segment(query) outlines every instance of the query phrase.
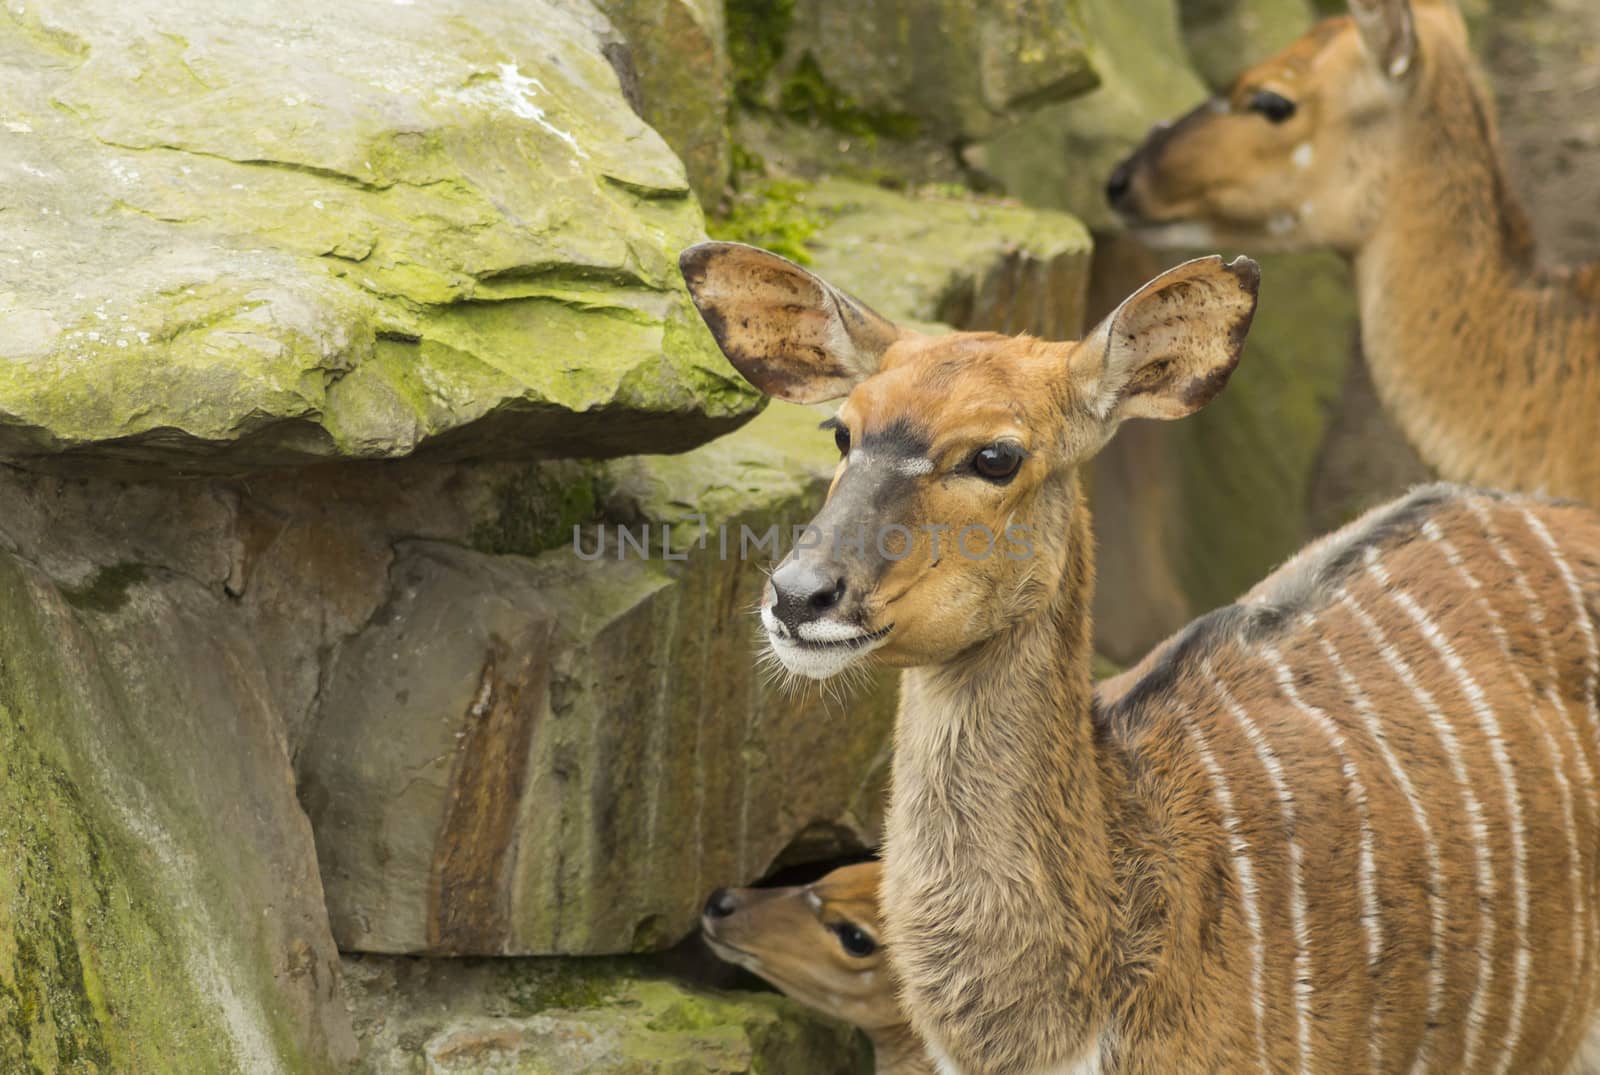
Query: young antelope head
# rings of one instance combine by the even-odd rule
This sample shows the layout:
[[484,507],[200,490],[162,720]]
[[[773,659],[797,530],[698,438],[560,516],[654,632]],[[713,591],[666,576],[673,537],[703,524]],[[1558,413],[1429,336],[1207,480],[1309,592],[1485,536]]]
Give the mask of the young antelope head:
[[799,1002],[872,1033],[906,1028],[907,1022],[897,999],[897,987],[880,940],[878,893],[881,869],[877,862],[843,866],[810,885],[776,888],[719,889],[708,898],[702,917],[702,934],[717,957],[752,971]]
[[825,679],[868,657],[899,667],[942,664],[1040,610],[1056,594],[1065,571],[1090,551],[1066,547],[1087,537],[1079,515],[1078,469],[1128,417],[1177,418],[1200,408],[1220,391],[1234,368],[1253,314],[1259,275],[1254,261],[1199,258],[1162,275],[1129,298],[1081,342],[1056,342],[986,333],[927,336],[900,328],[800,267],[766,251],[731,243],[706,243],[687,249],[679,260],[694,300],[728,359],[758,388],[784,401],[808,403],[844,398],[836,416],[827,422],[842,456],[825,504],[803,539],[774,570],[760,612],[772,650],[791,674]]
[[1395,159],[1401,151],[1466,130],[1481,140],[1488,122],[1479,99],[1463,21],[1447,0],[1348,0],[1350,15],[1326,20],[1275,56],[1243,72],[1229,88],[1173,123],[1159,125],[1109,179],[1106,192],[1111,205],[1150,242],[1185,247],[1223,243],[1282,250],[1327,246],[1348,254],[1360,248],[1384,214]]

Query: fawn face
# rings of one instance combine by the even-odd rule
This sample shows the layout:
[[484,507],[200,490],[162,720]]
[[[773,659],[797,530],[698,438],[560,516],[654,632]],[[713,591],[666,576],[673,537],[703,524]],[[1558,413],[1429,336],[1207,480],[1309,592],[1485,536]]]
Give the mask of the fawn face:
[[721,889],[711,895],[702,917],[702,932],[709,945],[721,959],[745,967],[804,1004],[869,1031],[900,1026],[906,1022],[897,998],[897,987],[879,939],[878,890],[881,868],[876,861],[838,868],[811,885],[763,889]]
[[809,534],[776,568],[763,599],[762,618],[773,652],[792,674],[821,679],[839,673],[867,656],[900,667],[943,662],[1033,612],[1058,590],[1068,518],[1077,506],[1076,469],[1129,417],[1173,418],[1188,414],[1220,392],[1237,361],[1254,308],[1259,273],[1253,262],[1201,259],[1171,270],[1130,297],[1082,342],[1059,343],[979,332],[927,337],[901,329],[803,269],[767,252],[732,243],[705,243],[687,250],[680,259],[691,294],[726,355],[749,381],[779,399],[806,404],[844,397],[837,416],[826,423],[842,453],[828,497]]
[[1349,0],[1351,15],[1322,22],[1277,55],[1243,72],[1231,87],[1173,123],[1158,126],[1109,179],[1106,192],[1113,207],[1147,239],[1161,245],[1234,243],[1279,250],[1326,246],[1349,253],[1360,247],[1382,214],[1394,156],[1422,124],[1438,123],[1420,89],[1428,64],[1466,55],[1465,27],[1455,10],[1437,0],[1392,0]]

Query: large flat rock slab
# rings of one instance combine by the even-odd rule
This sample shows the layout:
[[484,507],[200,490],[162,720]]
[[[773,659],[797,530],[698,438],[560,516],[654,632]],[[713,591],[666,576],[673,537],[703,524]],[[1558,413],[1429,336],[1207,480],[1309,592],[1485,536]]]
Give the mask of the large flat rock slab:
[[19,459],[62,454],[168,464],[187,469],[236,469],[330,458],[388,458],[425,451],[454,456],[524,458],[683,450],[740,424],[760,402],[719,355],[691,308],[675,268],[678,251],[704,234],[680,161],[630,107],[603,50],[616,34],[588,3],[554,0],[517,4],[271,1],[246,5],[47,0],[0,11],[0,206],[8,241],[0,266],[0,453]]

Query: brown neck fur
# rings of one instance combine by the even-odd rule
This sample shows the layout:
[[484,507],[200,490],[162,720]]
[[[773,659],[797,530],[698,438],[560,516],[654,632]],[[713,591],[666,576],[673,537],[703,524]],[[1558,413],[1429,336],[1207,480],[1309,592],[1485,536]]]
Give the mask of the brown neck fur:
[[[969,1058],[981,1050],[985,1070],[1032,1070],[1071,1059],[1092,1046],[1115,1001],[1110,994],[1117,967],[1117,887],[1112,826],[1121,783],[1101,754],[1091,716],[1090,617],[1093,573],[1089,519],[1073,479],[1063,514],[1062,582],[1041,611],[944,665],[909,670],[903,680],[884,883],[888,934],[915,1013],[939,1012],[941,1026],[958,1028],[965,1040],[930,1041],[934,1049]],[[1048,1028],[1049,1056],[1030,1052],[1041,1027]]]
[[1600,463],[1587,445],[1600,415],[1600,281],[1579,274],[1550,274],[1539,271],[1527,218],[1507,182],[1488,98],[1468,59],[1437,40],[1416,107],[1426,121],[1409,125],[1413,135],[1398,146],[1382,218],[1354,259],[1366,353],[1379,392],[1426,460],[1450,479],[1600,501]]

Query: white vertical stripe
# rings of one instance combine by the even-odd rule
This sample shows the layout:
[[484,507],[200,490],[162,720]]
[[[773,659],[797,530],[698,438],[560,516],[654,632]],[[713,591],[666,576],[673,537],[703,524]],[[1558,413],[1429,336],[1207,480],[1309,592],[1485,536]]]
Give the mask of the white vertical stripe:
[[[1521,512],[1530,529],[1538,536],[1558,570],[1573,605],[1573,611],[1585,641],[1587,654],[1585,693],[1591,741],[1600,736],[1600,715],[1597,711],[1596,682],[1598,660],[1594,628],[1587,611],[1577,579],[1543,522],[1524,506]],[[1517,579],[1538,633],[1545,658],[1548,677],[1547,691],[1565,715],[1568,710],[1559,692],[1560,672],[1546,623],[1545,608],[1536,598],[1521,571],[1517,568]],[[1600,789],[1589,761],[1586,744],[1579,741],[1571,718],[1560,721],[1579,767],[1579,776],[1588,792],[1588,803],[1592,822],[1600,811]],[[1591,964],[1596,952],[1600,952],[1600,914],[1591,903]],[[1594,981],[1591,967],[1590,981],[1579,1012],[1586,1013],[1590,1010]],[[1485,519],[1489,513],[1475,501],[1468,502]],[[1505,556],[1507,562],[1516,568],[1515,563]]]
[[1241,835],[1233,797],[1225,773],[1213,755],[1198,722],[1189,722],[1182,725],[1192,739],[1197,753],[1207,773],[1228,835],[1233,867],[1239,884],[1242,914],[1252,942],[1251,998],[1255,1021],[1255,1032],[1259,1062],[1263,1072],[1270,1072],[1265,1044],[1264,939],[1258,904],[1258,891],[1248,842]]
[[[1381,721],[1364,690],[1347,669],[1338,651],[1326,637],[1319,637],[1319,643],[1347,695],[1407,802],[1422,839],[1429,875],[1427,894],[1430,914],[1429,969],[1425,1030],[1416,1066],[1420,1069],[1433,1028],[1438,1023],[1443,998],[1443,978],[1442,949],[1445,923],[1444,884],[1441,859],[1425,809],[1416,788],[1389,744]],[[1347,594],[1340,594],[1340,600],[1363,617]]]
[[[1390,598],[1400,604],[1456,678],[1490,748],[1490,755],[1504,787],[1513,865],[1513,893],[1515,917],[1515,957],[1513,987],[1503,1045],[1505,1051],[1494,1070],[1505,1071],[1515,1053],[1521,1037],[1531,962],[1529,939],[1530,903],[1527,879],[1526,828],[1518,786],[1498,715],[1488,697],[1436,623],[1404,589],[1394,587],[1390,575],[1370,548],[1367,566],[1380,583],[1390,588]],[[1478,584],[1454,554],[1454,548],[1445,546],[1447,559],[1451,559],[1475,590]],[[1423,533],[1437,544],[1443,536],[1432,519],[1424,523]]]
[[1211,660],[1203,661],[1202,672],[1224,705],[1240,726],[1267,772],[1279,802],[1289,853],[1289,892],[1291,925],[1296,945],[1294,968],[1295,1006],[1299,1070],[1306,1073],[1311,1067],[1310,1019],[1312,992],[1310,945],[1302,880],[1302,848],[1296,836],[1296,815],[1294,799],[1279,759],[1259,729],[1214,672]]
[[[1494,904],[1494,884],[1492,866],[1488,857],[1489,835],[1480,804],[1472,791],[1470,777],[1465,768],[1459,742],[1433,696],[1418,681],[1410,665],[1392,645],[1376,622],[1346,592],[1341,591],[1340,598],[1361,623],[1387,663],[1408,689],[1426,714],[1447,755],[1469,822],[1476,859],[1476,890],[1480,930],[1478,978],[1473,991],[1465,1033],[1463,1068],[1470,1071],[1476,1064],[1478,1045],[1484,1022],[1487,986],[1493,974],[1492,953],[1495,924],[1492,917],[1485,917],[1484,910]],[[1419,1055],[1416,1071],[1421,1068],[1422,1059]]]
[[[1536,689],[1513,652],[1509,638],[1497,609],[1454,545],[1431,520],[1424,525],[1424,533],[1439,545],[1452,565],[1475,592],[1505,660],[1528,700],[1530,717],[1540,733],[1555,781],[1562,812],[1568,850],[1571,920],[1572,980],[1580,980],[1587,947],[1585,923],[1589,916],[1582,873],[1574,799],[1562,746],[1538,710]],[[1548,633],[1543,624],[1543,611],[1516,562],[1502,542],[1490,516],[1479,501],[1470,498],[1466,502],[1482,528],[1492,550],[1512,574],[1518,593],[1534,620],[1548,680],[1544,691],[1551,715],[1564,726],[1570,738],[1575,734],[1554,684],[1557,675]],[[1572,1017],[1588,1008],[1580,995],[1573,994],[1564,1008],[1556,1039],[1564,1040]],[[1507,1070],[1513,1057],[1508,1051],[1501,1070]],[[1573,743],[1574,748],[1581,752],[1581,744]]]
[[1485,528],[1491,547],[1504,565],[1511,571],[1519,597],[1525,606],[1539,642],[1546,678],[1544,692],[1547,700],[1561,717],[1560,724],[1573,750],[1581,781],[1587,792],[1591,818],[1600,813],[1600,788],[1582,745],[1578,739],[1568,706],[1559,691],[1560,673],[1547,623],[1546,609],[1529,582],[1519,562],[1504,542],[1482,502],[1476,499],[1467,499],[1466,503]]
[[1312,722],[1327,740],[1338,761],[1357,813],[1360,832],[1358,874],[1362,908],[1360,918],[1367,942],[1367,966],[1373,989],[1373,1003],[1369,1031],[1369,1047],[1373,1072],[1381,1071],[1380,1007],[1377,1002],[1377,980],[1382,947],[1382,927],[1376,882],[1374,836],[1367,792],[1349,752],[1343,732],[1324,710],[1303,700],[1294,684],[1292,673],[1275,646],[1264,644],[1263,655],[1272,669],[1280,690],[1292,705]]
[[1597,677],[1600,677],[1600,646],[1597,642],[1595,630],[1584,601],[1580,586],[1570,566],[1543,522],[1524,506],[1522,513],[1529,526],[1542,541],[1562,577],[1574,607],[1574,614],[1586,644],[1586,671],[1585,694],[1591,731],[1600,736],[1600,704],[1596,695]]

